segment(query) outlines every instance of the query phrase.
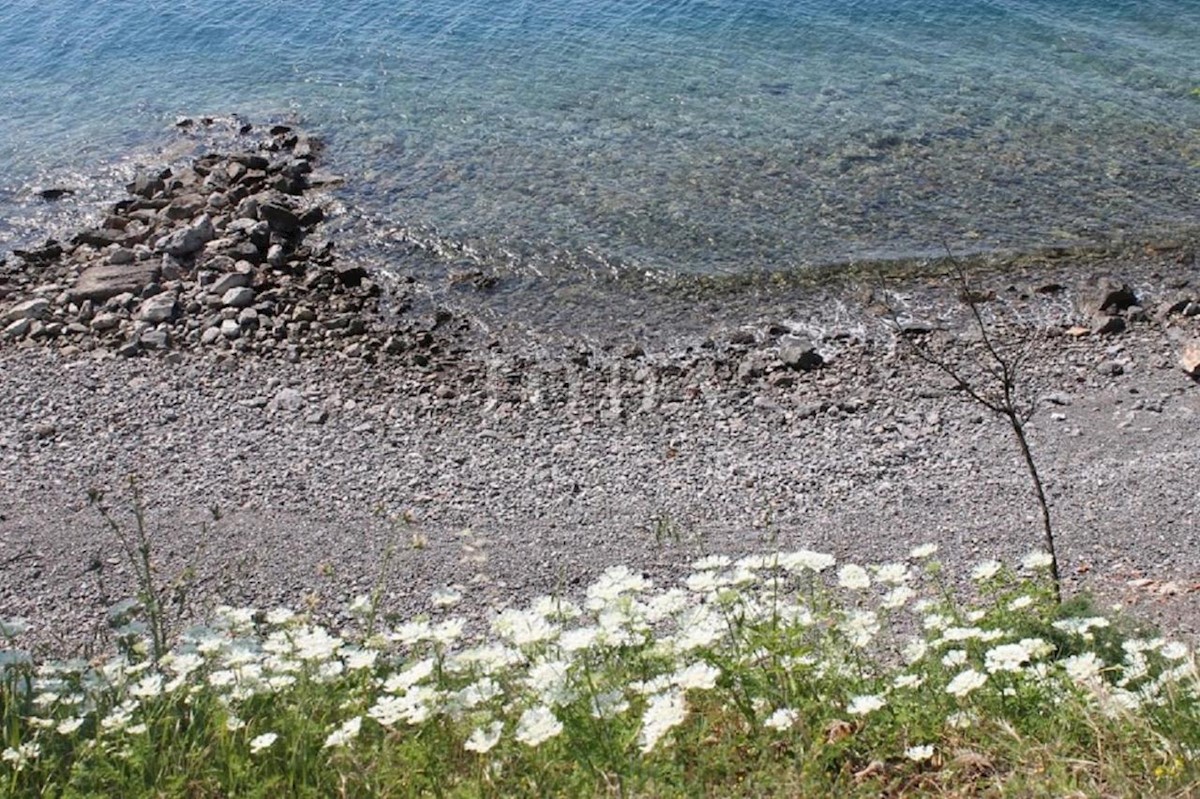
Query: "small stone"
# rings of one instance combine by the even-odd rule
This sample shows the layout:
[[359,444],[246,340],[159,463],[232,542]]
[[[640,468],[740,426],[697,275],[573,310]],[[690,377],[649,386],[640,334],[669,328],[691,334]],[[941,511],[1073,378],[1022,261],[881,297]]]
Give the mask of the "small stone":
[[779,353],[780,361],[788,368],[799,371],[808,371],[818,368],[823,364],[824,360],[811,341],[795,336],[785,336],[780,340]]
[[42,439],[53,437],[57,432],[56,426],[52,423],[47,423],[43,422],[35,425],[34,432],[37,438]]
[[169,337],[167,332],[163,330],[152,329],[145,332],[140,336],[140,342],[142,346],[148,349],[167,349],[169,346]]
[[6,323],[18,320],[44,319],[50,305],[50,301],[42,296],[19,303],[8,310],[0,319],[0,323]]
[[247,308],[241,309],[236,318],[239,325],[244,328],[258,328],[260,320],[257,311],[253,308]]
[[221,334],[226,338],[232,340],[239,338],[242,331],[236,319],[226,319],[221,322],[220,329]]
[[240,308],[250,307],[254,303],[255,297],[255,291],[248,287],[239,287],[230,289],[222,294],[221,299],[221,304],[227,307]]
[[222,275],[213,282],[209,289],[212,293],[219,295],[223,295],[230,290],[238,288],[249,287],[253,280],[253,273],[250,271],[234,271]]
[[277,203],[263,203],[258,209],[258,217],[269,224],[271,230],[287,235],[294,233],[300,228],[300,218],[291,210]]
[[304,398],[302,394],[299,390],[290,387],[286,387],[279,390],[271,400],[270,407],[275,410],[280,410],[290,412],[298,411],[304,404]]
[[133,251],[125,247],[121,247],[111,252],[108,258],[108,263],[112,265],[121,265],[133,263],[136,257]]
[[176,315],[177,307],[175,294],[165,292],[150,297],[142,302],[135,315],[135,319],[153,324],[171,320]]
[[1124,332],[1127,327],[1127,323],[1123,317],[1115,316],[1103,317],[1096,320],[1091,332],[1098,335],[1115,335]]
[[102,332],[118,328],[123,318],[117,313],[105,311],[97,314],[93,318],[91,322],[92,329],[98,332]]
[[1097,365],[1097,371],[1101,374],[1108,376],[1119,376],[1125,373],[1124,365],[1119,362],[1114,360],[1105,360]]
[[213,326],[205,329],[201,335],[200,340],[200,344],[207,346],[212,344],[222,338],[222,329],[218,326]]
[[117,356],[128,358],[135,357],[141,353],[141,347],[139,341],[135,339],[126,342],[119,346],[115,351]]
[[307,415],[305,419],[307,424],[318,425],[324,424],[328,418],[328,412],[323,409],[316,409]]
[[4,328],[3,333],[5,338],[12,339],[23,338],[30,332],[33,324],[33,320],[28,318],[22,318],[11,322]]
[[1180,365],[1184,372],[1194,379],[1200,379],[1200,340],[1194,340],[1185,344],[1183,350],[1180,361]]
[[1078,325],[1074,325],[1066,330],[1066,335],[1076,338],[1084,337],[1090,335],[1091,331],[1089,328]]
[[215,238],[215,231],[211,220],[207,215],[203,215],[190,225],[174,231],[163,237],[157,242],[157,250],[176,257],[185,257],[201,250],[207,243]]

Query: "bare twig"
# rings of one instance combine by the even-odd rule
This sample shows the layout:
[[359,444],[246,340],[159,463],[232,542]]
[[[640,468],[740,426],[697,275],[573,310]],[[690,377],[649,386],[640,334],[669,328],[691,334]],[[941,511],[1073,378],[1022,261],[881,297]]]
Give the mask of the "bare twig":
[[[1022,402],[1018,388],[1019,375],[1031,349],[1028,343],[1018,352],[1010,353],[996,343],[988,320],[984,317],[977,294],[971,291],[965,268],[946,245],[947,256],[960,286],[960,297],[969,310],[973,323],[979,334],[984,351],[976,365],[984,373],[977,378],[966,374],[948,360],[936,354],[923,344],[904,334],[894,311],[890,306],[891,318],[899,333],[899,337],[921,361],[937,369],[952,380],[956,389],[973,401],[1007,422],[1017,442],[1026,470],[1030,477],[1041,516],[1044,545],[1051,559],[1050,567],[1055,601],[1061,604],[1061,583],[1051,513],[1043,482],[1030,446],[1025,426],[1036,410],[1036,401]],[[992,382],[991,387],[980,383],[988,379]]]

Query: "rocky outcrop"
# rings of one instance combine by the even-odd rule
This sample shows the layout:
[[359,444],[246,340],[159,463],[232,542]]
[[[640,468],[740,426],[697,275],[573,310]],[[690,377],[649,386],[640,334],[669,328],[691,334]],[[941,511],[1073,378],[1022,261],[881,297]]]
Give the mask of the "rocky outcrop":
[[[0,317],[3,340],[84,350],[102,348],[127,356],[197,347],[298,357],[307,351],[336,349],[351,357],[405,356],[423,358],[467,325],[381,316],[378,306],[383,291],[363,266],[339,260],[330,241],[314,239],[313,231],[326,217],[316,189],[332,180],[313,169],[320,143],[278,125],[263,137],[245,140],[243,151],[204,154],[185,166],[140,170],[126,186],[129,196],[113,204],[98,225],[74,232],[64,244],[52,240],[39,247],[13,253],[16,257],[0,269]],[[387,304],[393,312],[407,308],[403,283]]]

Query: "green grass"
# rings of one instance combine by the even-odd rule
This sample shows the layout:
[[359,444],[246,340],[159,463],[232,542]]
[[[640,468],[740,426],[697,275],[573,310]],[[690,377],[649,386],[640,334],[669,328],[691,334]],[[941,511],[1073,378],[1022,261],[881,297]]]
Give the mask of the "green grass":
[[443,594],[426,618],[382,620],[369,600],[356,606],[360,623],[336,633],[287,610],[220,609],[208,625],[181,633],[158,662],[138,626],[123,619],[121,652],[106,660],[37,662],[20,653],[21,624],[9,621],[0,631],[12,647],[0,655],[0,795],[25,797],[632,796],[1186,796],[1200,792],[1200,698],[1194,652],[1183,645],[1131,632],[1083,607],[1065,616],[1052,601],[1043,557],[1012,567],[983,563],[973,572],[974,595],[956,598],[928,548],[901,562],[863,568],[811,552],[702,560],[679,586],[657,587],[621,567],[609,570],[579,598],[543,598],[475,625],[454,614],[454,594]]

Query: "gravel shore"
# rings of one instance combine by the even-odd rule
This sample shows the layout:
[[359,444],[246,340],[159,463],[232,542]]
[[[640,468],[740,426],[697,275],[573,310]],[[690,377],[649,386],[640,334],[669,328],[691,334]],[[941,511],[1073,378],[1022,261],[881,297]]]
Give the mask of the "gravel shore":
[[[495,351],[464,354],[456,369],[414,371],[328,354],[298,361],[187,350],[174,357],[118,358],[106,352],[67,354],[33,344],[0,348],[0,615],[29,617],[51,645],[76,646],[103,622],[104,607],[135,589],[114,537],[85,498],[89,488],[102,488],[115,508],[127,501],[126,476],[138,475],[163,576],[191,567],[189,604],[199,612],[211,603],[315,605],[331,613],[374,585],[388,546],[398,546],[384,601],[389,612],[419,612],[435,588],[458,583],[479,607],[582,584],[611,563],[628,563],[668,581],[698,554],[806,546],[858,560],[896,559],[917,543],[935,542],[952,568],[987,558],[1021,555],[1040,540],[1036,508],[1010,433],[893,341],[830,336],[825,365],[808,371],[737,370],[752,354],[778,351],[767,333],[742,330],[707,349],[613,355],[585,364]],[[1195,635],[1200,566],[1194,475],[1200,472],[1200,390],[1178,366],[1178,344],[1161,326],[1146,322],[1114,337],[1065,335],[1061,325],[1037,327],[1026,385],[1041,402],[1030,435],[1049,487],[1069,592],[1087,589],[1179,634]]]
[[[1011,431],[911,351],[914,341],[954,368],[976,369],[984,349],[952,281],[915,275],[809,287],[770,282],[697,300],[667,292],[587,305],[576,326],[542,327],[508,298],[504,312],[487,306],[496,276],[470,273],[475,288],[449,309],[418,301],[419,284],[339,259],[310,191],[314,148],[284,127],[270,132],[261,155],[203,156],[184,170],[141,173],[103,225],[0,264],[0,616],[29,617],[34,641],[57,651],[77,651],[103,628],[105,607],[137,590],[116,538],[87,497],[96,488],[128,531],[129,476],[137,475],[160,575],[167,581],[186,571],[186,612],[197,616],[216,603],[309,606],[332,615],[380,582],[386,612],[423,613],[435,588],[458,584],[473,607],[484,608],[583,585],[609,564],[625,563],[669,582],[701,554],[809,547],[859,561],[886,561],[932,541],[955,574],[981,559],[1017,557],[1040,543],[1040,519]],[[1194,240],[1065,257],[1036,257],[972,276],[978,305],[1001,340],[1015,335],[1029,351],[1017,385],[1038,407],[1028,432],[1052,502],[1066,592],[1087,590],[1181,636],[1200,630],[1200,558],[1194,474],[1200,473],[1198,361],[1180,364],[1200,334],[1200,273]]]

